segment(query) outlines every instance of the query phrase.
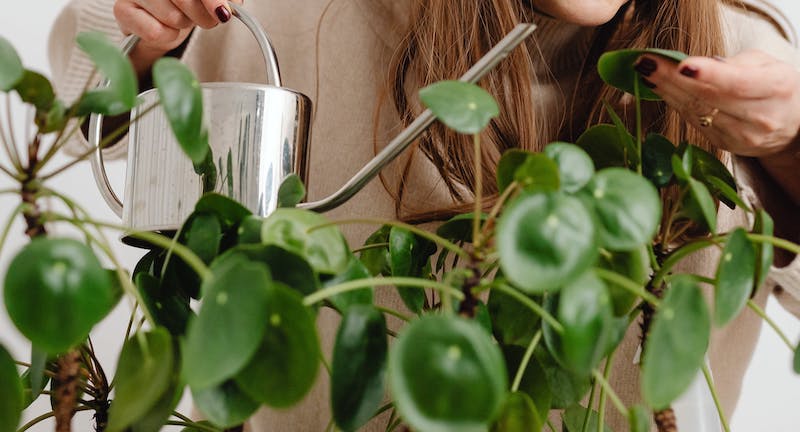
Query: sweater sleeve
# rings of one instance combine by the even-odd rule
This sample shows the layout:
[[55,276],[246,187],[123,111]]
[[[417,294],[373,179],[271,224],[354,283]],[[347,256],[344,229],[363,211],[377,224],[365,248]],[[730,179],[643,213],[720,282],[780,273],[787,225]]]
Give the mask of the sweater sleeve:
[[[48,50],[50,63],[53,74],[53,84],[58,95],[65,103],[72,104],[85,89],[94,69],[92,62],[76,45],[76,38],[79,33],[91,31],[98,31],[107,35],[112,42],[119,44],[123,38],[113,14],[114,0],[72,0],[59,15],[51,31]],[[65,145],[65,153],[75,156],[89,149],[89,145],[82,133],[78,133]],[[116,144],[104,150],[104,156],[109,159],[121,158],[125,155],[127,138],[123,138]]]
[[[733,160],[734,172],[741,187],[743,197],[755,208],[765,209],[775,220],[775,235],[796,243],[800,242],[800,227],[797,223],[800,218],[800,209],[793,201],[768,174],[755,158],[734,156]],[[778,59],[793,65],[800,71],[800,52],[788,41],[784,38],[772,24],[753,14],[727,7],[723,14],[725,28],[727,53],[731,55],[748,50],[760,50]],[[800,317],[800,257],[776,250],[776,260],[769,273],[766,284],[768,288],[774,288],[775,296],[787,310]]]

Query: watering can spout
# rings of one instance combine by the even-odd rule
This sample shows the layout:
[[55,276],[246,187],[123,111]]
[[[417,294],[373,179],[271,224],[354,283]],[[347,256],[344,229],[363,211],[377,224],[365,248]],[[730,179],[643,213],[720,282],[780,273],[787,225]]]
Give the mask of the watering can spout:
[[[426,110],[418,117],[367,164],[336,192],[326,198],[312,202],[302,203],[297,207],[318,212],[325,212],[341,206],[351,198],[380,173],[383,168],[394,160],[428,128],[435,120],[435,116],[430,110]],[[476,83],[481,79],[535,31],[537,25],[531,24],[519,24],[459,79],[464,82]]]

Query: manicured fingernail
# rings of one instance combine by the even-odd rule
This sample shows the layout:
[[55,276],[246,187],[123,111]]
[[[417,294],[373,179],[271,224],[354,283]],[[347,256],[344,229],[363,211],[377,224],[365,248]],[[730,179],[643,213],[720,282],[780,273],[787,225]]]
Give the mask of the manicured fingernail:
[[653,59],[646,57],[641,57],[634,66],[634,69],[642,75],[648,77],[657,70],[657,63]]
[[655,84],[648,80],[644,78],[642,78],[642,81],[648,88],[653,89],[657,88],[656,84]]
[[231,13],[223,4],[215,9],[215,12],[220,22],[224,23],[228,22],[231,18]]
[[685,76],[691,78],[696,78],[700,70],[693,66],[685,65],[687,66],[683,66],[680,70],[680,73]]
[[719,56],[713,56],[712,58],[717,61],[725,63],[726,61],[727,60],[723,57]]

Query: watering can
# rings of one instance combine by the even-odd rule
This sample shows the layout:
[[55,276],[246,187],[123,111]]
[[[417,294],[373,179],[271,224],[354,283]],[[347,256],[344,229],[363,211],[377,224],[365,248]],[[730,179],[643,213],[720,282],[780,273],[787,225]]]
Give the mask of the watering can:
[[[216,191],[237,201],[259,216],[267,216],[277,208],[279,187],[287,175],[295,173],[307,184],[307,164],[309,148],[311,100],[301,93],[282,87],[277,57],[268,36],[258,22],[242,6],[232,3],[233,15],[247,27],[256,39],[264,57],[267,70],[267,85],[237,83],[205,83],[201,85],[204,102],[204,123],[208,125],[210,148],[220,174]],[[98,187],[105,201],[132,231],[157,231],[171,234],[178,230],[203,192],[200,178],[174,138],[166,116],[159,106],[130,125],[124,204],[113,190],[108,180],[101,150],[102,116],[95,114],[90,117],[88,142],[97,149],[91,160],[92,170]],[[322,212],[336,208],[351,198],[422,134],[435,120],[433,113],[427,109],[335,193],[319,201],[299,204],[301,208]],[[474,83],[484,76],[535,30],[534,24],[520,24],[481,59],[462,77],[462,81]],[[158,103],[158,93],[155,88],[140,94],[140,103],[131,111],[131,118],[137,118],[145,108]],[[139,40],[136,36],[130,36],[123,43],[122,50],[128,54]],[[134,238],[123,236],[123,242],[136,245]]]

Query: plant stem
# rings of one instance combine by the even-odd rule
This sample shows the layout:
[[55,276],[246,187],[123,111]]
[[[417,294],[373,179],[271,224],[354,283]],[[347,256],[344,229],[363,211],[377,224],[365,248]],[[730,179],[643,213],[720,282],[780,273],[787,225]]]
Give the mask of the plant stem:
[[482,170],[482,156],[480,140],[480,134],[477,133],[473,135],[475,181],[474,200],[472,238],[475,251],[481,250],[482,240],[480,227],[481,223],[483,189]]
[[558,334],[563,334],[564,330],[563,326],[548,312],[541,306],[528,297],[517,290],[503,283],[498,283],[500,284],[493,285],[493,289],[500,291],[514,298],[521,303],[526,306],[548,323]]
[[702,369],[704,376],[713,399],[722,425],[725,432],[730,432],[730,429],[718,396],[713,381],[710,371],[707,365],[704,362]]
[[216,428],[199,423],[192,422],[178,421],[171,420],[167,422],[166,421],[165,425],[176,426],[190,427],[201,431],[210,432],[220,432],[220,430]]
[[[56,414],[53,412],[48,412],[50,413],[43,414],[33,419],[21,427],[17,432],[22,432],[26,431],[37,424],[52,417]],[[93,408],[85,407],[79,407],[75,409],[75,412],[86,411],[90,410]],[[212,432],[218,432],[217,430]]]
[[387,247],[389,246],[389,243],[375,243],[373,244],[365,245],[361,247],[354,249],[352,249],[352,253],[355,254],[368,250]]
[[716,245],[717,241],[714,239],[705,239],[685,244],[671,253],[669,255],[662,265],[661,269],[656,273],[652,280],[652,286],[660,286],[664,278],[672,268],[684,258],[689,255],[705,248]]
[[524,354],[516,373],[511,389],[511,393],[518,391],[520,385],[525,372],[535,349],[539,343],[542,336],[542,330],[539,330],[534,336],[531,341]]
[[597,382],[601,385],[602,389],[608,396],[617,409],[626,419],[629,415],[629,411],[612,387],[609,382],[605,379],[604,375],[597,370],[593,370],[593,375]]
[[800,245],[794,243],[787,240],[771,236],[764,235],[760,234],[756,234],[748,233],[747,236],[749,240],[759,243],[767,243],[790,252],[800,255]]
[[643,287],[626,277],[615,272],[600,268],[595,268],[594,270],[597,276],[609,282],[611,282],[636,295],[655,306],[657,307],[660,302],[658,298],[650,293]]
[[375,277],[349,281],[326,288],[306,296],[303,302],[307,307],[321,301],[342,293],[365,288],[390,285],[411,287],[423,289],[430,288],[442,292],[448,293],[462,301],[464,297],[460,291],[448,285],[435,281],[417,278],[405,277]]
[[638,78],[634,80],[636,123],[636,137],[637,153],[638,157],[637,162],[637,173],[641,176],[643,171],[642,166],[643,165],[642,160],[642,116],[640,92],[640,84]]
[[752,300],[748,300],[747,305],[752,310],[764,320],[771,327],[787,346],[790,350],[790,351],[794,352],[795,348],[785,333],[780,329],[775,321],[771,319],[761,307]]
[[330,363],[327,360],[322,352],[320,352],[319,357],[320,357],[320,361],[323,365],[329,376],[331,376],[332,370]]
[[20,203],[11,213],[8,220],[6,225],[0,235],[0,251],[2,251],[4,247],[6,241],[11,228],[14,222],[14,219],[29,205],[26,203]]
[[498,198],[495,204],[491,210],[484,225],[481,236],[487,236],[490,228],[494,226],[494,221],[499,213],[503,206],[515,192],[517,192],[519,188],[519,182],[515,181],[508,185],[501,195]]
[[332,226],[346,225],[351,224],[361,224],[386,225],[403,229],[429,240],[458,255],[462,258],[470,258],[470,254],[462,248],[451,242],[435,234],[406,223],[390,220],[363,218],[357,219],[349,219],[329,222],[312,227],[307,230],[309,233],[314,231]]
[[593,379],[592,381],[591,391],[587,405],[588,409],[586,410],[580,432],[587,432],[588,429],[590,416],[591,412],[591,408],[594,403],[595,395],[596,397],[597,384]]
[[395,317],[402,320],[403,321],[407,322],[413,319],[409,316],[401,313],[401,312],[388,308],[379,305],[375,305],[374,307],[381,312]]
[[[601,389],[599,397],[598,410],[598,417],[597,432],[604,432],[605,409],[608,392],[607,387],[610,389],[611,385],[605,386],[601,385]],[[603,382],[608,383],[613,363],[614,353],[613,351],[607,358],[603,374]],[[627,408],[623,411],[619,411],[624,415],[627,416]],[[619,406],[617,406],[618,410]]]
[[20,154],[17,146],[15,133],[13,126],[11,99],[10,95],[6,94],[6,117],[8,129],[8,138],[4,141],[9,158],[14,166],[20,171],[25,170],[21,162]]

